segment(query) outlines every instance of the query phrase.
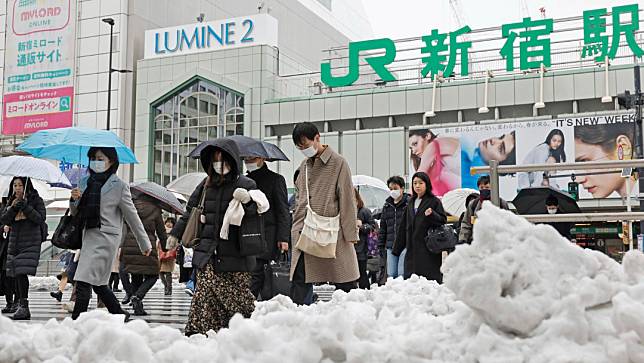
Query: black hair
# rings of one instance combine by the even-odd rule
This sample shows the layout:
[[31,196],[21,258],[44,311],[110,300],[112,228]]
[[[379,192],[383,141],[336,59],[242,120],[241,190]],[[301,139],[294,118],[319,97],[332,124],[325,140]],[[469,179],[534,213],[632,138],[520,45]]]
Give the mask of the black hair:
[[387,186],[392,183],[398,185],[402,188],[404,189],[405,185],[405,182],[403,178],[399,176],[391,176],[387,181]]
[[[209,158],[207,171],[208,177],[204,186],[210,187],[214,185],[220,186],[223,185],[226,180],[232,180],[239,174],[238,165],[233,156],[229,154],[229,152],[219,147],[208,147],[202,151],[201,158]],[[213,162],[216,153],[221,153],[221,161],[228,165],[231,171],[227,174],[219,174],[214,171]]]
[[304,122],[297,124],[293,130],[292,137],[293,141],[296,146],[302,144],[302,140],[305,138],[309,140],[314,140],[316,136],[320,134],[318,129],[313,123],[307,122]]
[[[119,162],[118,155],[115,148],[111,147],[91,147],[88,151],[87,155],[90,160],[95,157],[96,153],[100,151],[109,159],[112,165],[106,172],[112,174],[116,173],[119,167]],[[88,169],[90,174],[94,174],[95,172],[89,168]]]
[[[516,133],[517,132],[513,131],[509,133],[513,136],[514,140],[514,146],[512,150],[508,155],[506,159],[502,161],[499,161],[499,165],[516,165]],[[500,139],[501,139],[505,138],[505,134],[500,137]]]
[[425,137],[428,135],[430,135],[432,140],[433,139],[437,137],[436,136],[431,130],[427,129],[416,129],[412,130],[409,130],[408,138],[409,137],[416,136]]
[[24,192],[24,199],[27,200],[33,194],[37,194],[37,192],[33,186],[31,178],[25,177],[13,177],[10,183],[9,188],[9,193],[7,202],[6,206],[10,206],[13,201],[15,197],[13,189],[13,185],[15,180],[21,180],[23,184]]
[[488,175],[483,175],[479,177],[477,181],[477,187],[479,187],[482,185],[486,184],[490,184],[490,176]]
[[566,163],[565,144],[565,137],[562,131],[558,129],[553,129],[548,134],[544,143],[549,146],[551,141],[554,136],[559,135],[562,140],[561,145],[557,149],[553,150],[549,148],[549,155],[555,159],[557,163]]
[[545,202],[546,206],[558,206],[559,204],[558,200],[555,196],[551,195],[549,196],[548,196]]
[[[412,183],[415,178],[418,178],[422,180],[426,185],[426,190],[425,195],[429,196],[433,195],[432,192],[432,185],[429,177],[426,173],[422,172],[417,172],[413,175],[412,179]],[[417,199],[418,196],[413,188],[412,189],[413,197]]]
[[165,220],[164,224],[169,222],[172,223],[173,227],[176,223],[176,222],[175,218],[171,217],[167,217]]

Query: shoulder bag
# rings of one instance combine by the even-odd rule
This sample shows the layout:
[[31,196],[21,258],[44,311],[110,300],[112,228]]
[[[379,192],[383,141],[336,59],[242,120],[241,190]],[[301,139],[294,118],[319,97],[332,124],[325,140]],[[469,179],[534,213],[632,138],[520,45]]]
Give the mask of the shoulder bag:
[[306,188],[306,195],[307,209],[303,228],[295,247],[296,248],[308,254],[321,258],[336,258],[336,249],[340,226],[340,215],[333,217],[325,217],[318,214],[312,210],[309,200],[308,171],[308,167],[305,162]]
[[206,193],[207,188],[204,183],[201,195],[199,204],[192,209],[181,239],[184,247],[189,248],[195,248],[199,244],[202,226],[200,219],[203,212]]
[[445,224],[439,227],[429,229],[425,238],[425,244],[427,249],[432,253],[437,254],[454,249],[457,243],[458,238],[452,226],[448,224]]
[[79,214],[75,215],[70,215],[70,211],[68,208],[64,215],[60,220],[58,225],[52,237],[51,242],[53,246],[63,249],[80,249],[82,245],[82,236],[83,234],[82,221]]

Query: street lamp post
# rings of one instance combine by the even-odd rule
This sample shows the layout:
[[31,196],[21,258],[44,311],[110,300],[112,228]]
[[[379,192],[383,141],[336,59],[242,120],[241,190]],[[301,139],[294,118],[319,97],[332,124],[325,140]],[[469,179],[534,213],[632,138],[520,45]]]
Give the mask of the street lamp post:
[[124,73],[129,73],[133,71],[124,69],[122,70],[113,68],[113,29],[115,24],[114,19],[110,18],[105,18],[101,21],[110,25],[110,31],[109,54],[108,88],[107,101],[107,118],[106,129],[110,131],[111,107],[111,96],[112,74],[113,72]]

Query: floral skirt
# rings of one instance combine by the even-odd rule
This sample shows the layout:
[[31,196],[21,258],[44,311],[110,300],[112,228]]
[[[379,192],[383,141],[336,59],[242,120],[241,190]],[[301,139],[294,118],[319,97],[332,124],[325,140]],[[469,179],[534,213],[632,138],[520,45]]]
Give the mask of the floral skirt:
[[204,268],[197,271],[196,278],[196,290],[193,298],[185,331],[186,336],[197,334],[205,334],[211,330],[216,332],[222,328],[226,328],[231,318],[238,312],[248,319],[254,310],[254,297],[250,290],[251,273],[247,272],[223,272],[215,273],[213,263],[208,263]]

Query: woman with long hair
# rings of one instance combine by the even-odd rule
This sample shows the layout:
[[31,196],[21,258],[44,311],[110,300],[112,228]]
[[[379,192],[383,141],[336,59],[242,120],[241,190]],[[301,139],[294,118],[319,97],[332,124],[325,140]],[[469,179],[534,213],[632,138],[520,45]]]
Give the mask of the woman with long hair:
[[356,223],[359,230],[359,239],[358,243],[354,245],[356,252],[360,276],[358,283],[359,289],[365,289],[369,288],[369,282],[367,269],[368,255],[368,239],[371,232],[377,228],[377,224],[373,218],[371,211],[365,207],[364,203],[358,189],[354,187],[354,196],[357,207],[357,218]]
[[[529,152],[524,159],[523,165],[533,164],[554,163],[566,163],[565,142],[565,137],[563,133],[560,129],[553,129],[548,134],[544,142],[538,145]],[[544,173],[542,170],[537,172],[524,172],[518,173],[518,188],[521,189],[531,187],[551,186],[558,188],[557,183],[549,178],[555,174],[555,172]]]
[[87,311],[92,288],[111,314],[125,314],[125,320],[129,320],[129,313],[123,310],[108,284],[111,275],[112,265],[123,237],[123,220],[125,220],[135,236],[141,252],[146,256],[150,254],[152,246],[132,201],[129,185],[123,181],[116,175],[119,165],[118,155],[115,149],[110,147],[93,147],[88,150],[89,164],[89,176],[80,180],[80,188],[72,189],[70,208],[73,215],[80,214],[83,230],[82,246],[75,276],[76,299],[72,316],[74,320]]
[[442,283],[442,274],[440,270],[442,262],[442,254],[431,253],[427,248],[425,242],[425,237],[430,229],[436,228],[445,224],[447,220],[441,201],[432,192],[432,185],[428,175],[422,172],[416,172],[412,179],[412,187],[413,195],[404,214],[392,252],[395,256],[399,256],[406,247],[407,251],[405,259],[404,278],[408,278],[414,274]]

